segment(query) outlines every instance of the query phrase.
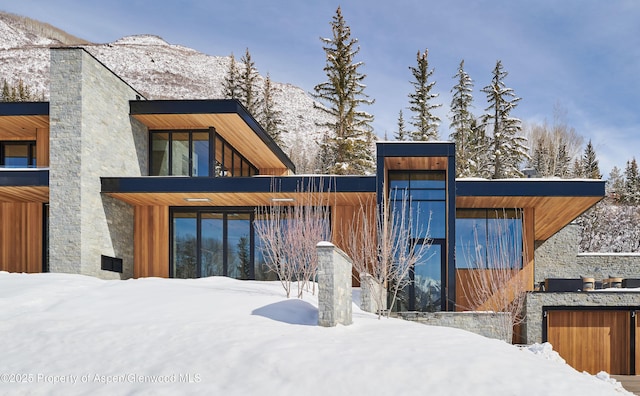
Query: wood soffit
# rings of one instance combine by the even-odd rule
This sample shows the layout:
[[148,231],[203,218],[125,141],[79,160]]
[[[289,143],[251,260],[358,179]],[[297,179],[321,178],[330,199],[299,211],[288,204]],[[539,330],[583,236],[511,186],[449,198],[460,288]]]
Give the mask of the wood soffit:
[[29,140],[36,140],[36,131],[39,129],[49,129],[49,115],[16,115],[14,116],[0,116],[0,140],[20,139]]
[[5,202],[38,202],[45,203],[49,202],[49,186],[0,186],[0,201]]
[[[264,206],[277,205],[286,206],[301,205],[358,206],[362,203],[372,205],[375,201],[375,192],[314,193],[316,194],[290,192],[284,193],[273,193],[269,192],[249,193],[181,192],[183,193],[106,193],[106,194],[135,206],[204,206],[221,207]],[[207,201],[188,202],[192,198],[209,200]],[[275,198],[277,202],[271,200]]]

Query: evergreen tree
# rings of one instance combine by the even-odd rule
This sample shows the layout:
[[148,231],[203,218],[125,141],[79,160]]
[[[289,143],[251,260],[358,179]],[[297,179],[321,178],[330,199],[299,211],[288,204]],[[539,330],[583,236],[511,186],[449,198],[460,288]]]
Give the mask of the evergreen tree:
[[521,130],[521,121],[511,116],[511,112],[517,105],[521,98],[517,97],[511,88],[506,87],[504,80],[508,74],[503,68],[501,61],[496,62],[491,83],[481,90],[486,93],[489,106],[484,110],[488,112],[482,117],[483,125],[491,129],[492,133],[490,144],[491,145],[489,154],[492,168],[492,178],[521,177],[522,173],[519,168],[521,163],[529,157],[526,143],[527,139],[519,134]]
[[570,173],[570,167],[571,159],[568,153],[567,149],[567,145],[562,141],[559,146],[557,151],[554,169],[553,176],[564,178],[569,177]]
[[268,73],[264,81],[263,90],[261,124],[265,130],[269,135],[278,145],[282,147],[283,143],[281,136],[283,123],[282,112],[277,109],[274,96],[275,92],[275,88],[273,85],[269,74]]
[[451,122],[450,127],[453,131],[450,135],[451,140],[455,142],[456,146],[456,175],[459,177],[474,176],[471,172],[471,163],[474,159],[470,156],[473,149],[471,143],[474,133],[473,126],[475,119],[471,113],[472,101],[473,82],[470,77],[464,70],[464,60],[461,60],[457,73],[452,77],[458,81],[451,91],[453,95],[450,108],[451,112]]
[[6,79],[3,79],[2,96],[2,100],[3,102],[7,102],[12,101],[11,98],[11,90],[8,83],[7,83]]
[[633,205],[640,205],[640,174],[637,163],[635,157],[631,161],[627,161],[625,173],[625,177],[626,179],[624,189],[624,197],[623,202]]
[[403,141],[410,140],[408,132],[407,133],[406,128],[402,110],[399,111],[398,124],[398,129],[394,136],[396,141]]
[[543,141],[539,140],[533,152],[533,154],[529,162],[530,166],[536,170],[536,176],[542,177],[549,176],[549,172],[548,168],[549,162],[549,157],[548,148],[544,145]]
[[229,68],[225,79],[222,84],[223,88],[223,94],[226,99],[240,99],[240,89],[239,84],[238,69],[236,61],[232,52],[230,58],[229,64]]
[[420,141],[424,141],[437,140],[440,118],[433,114],[434,110],[442,105],[440,104],[434,104],[433,100],[437,98],[439,94],[431,93],[436,81],[429,81],[435,69],[429,70],[428,57],[428,49],[421,53],[418,51],[416,58],[418,64],[414,67],[410,66],[409,68],[414,79],[411,83],[415,91],[409,95],[410,110],[414,113],[411,124],[417,129],[411,133],[413,140]]
[[360,49],[357,45],[357,39],[351,37],[350,29],[345,22],[339,6],[331,23],[333,36],[329,38],[321,38],[326,56],[325,70],[328,80],[315,86],[315,97],[327,105],[320,108],[332,118],[332,121],[319,124],[319,126],[328,127],[334,136],[328,136],[325,144],[330,146],[322,149],[332,151],[335,156],[335,163],[324,170],[330,173],[341,174],[368,174],[374,172],[375,164],[373,156],[373,144],[375,140],[371,125],[374,116],[358,109],[362,105],[367,105],[373,103],[364,92],[365,86],[363,81],[366,76],[358,70],[364,63],[354,61]]
[[615,201],[622,201],[624,198],[625,185],[625,181],[620,170],[617,166],[614,166],[610,172],[609,177],[606,183],[606,194],[610,197]]
[[599,170],[598,160],[597,160],[595,151],[592,144],[591,140],[589,140],[584,152],[582,160],[583,173],[584,177],[592,179],[601,179],[602,176]]
[[240,96],[240,101],[249,112],[250,114],[255,115],[259,110],[258,87],[258,80],[259,74],[255,66],[255,62],[252,60],[248,47],[240,62],[244,64],[244,68],[240,78],[239,90]]
[[577,157],[574,162],[572,169],[571,174],[573,178],[584,178],[585,176],[583,162],[581,157]]
[[478,123],[477,119],[473,117],[471,124],[471,133],[467,147],[469,168],[467,173],[463,173],[460,177],[478,177],[489,178],[491,175],[491,161],[489,155],[489,150],[490,140],[486,135],[484,126]]

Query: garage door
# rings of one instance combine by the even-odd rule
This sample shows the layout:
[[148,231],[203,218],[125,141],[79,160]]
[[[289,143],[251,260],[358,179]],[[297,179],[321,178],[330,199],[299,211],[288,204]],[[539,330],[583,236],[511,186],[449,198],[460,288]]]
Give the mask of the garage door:
[[551,343],[556,351],[572,366],[579,371],[586,371],[592,374],[605,371],[611,374],[626,375],[633,375],[638,365],[639,354],[633,350],[637,348],[639,333],[635,311],[627,309],[624,310],[546,310],[546,329],[547,341]]

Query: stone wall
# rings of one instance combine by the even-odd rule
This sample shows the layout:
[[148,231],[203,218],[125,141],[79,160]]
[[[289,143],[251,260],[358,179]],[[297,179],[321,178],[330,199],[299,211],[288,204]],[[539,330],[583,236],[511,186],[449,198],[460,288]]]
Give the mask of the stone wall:
[[542,342],[543,311],[543,307],[619,307],[640,306],[640,292],[621,292],[594,291],[592,292],[532,292],[527,294],[525,306],[525,322],[524,326],[525,342],[529,344]]
[[597,280],[611,277],[634,278],[640,278],[640,254],[636,253],[578,253],[578,247],[580,236],[580,227],[576,224],[570,224],[547,240],[536,244],[535,255],[535,282],[539,283],[547,278],[568,278],[593,277]]
[[349,325],[352,323],[352,263],[349,257],[341,250],[328,242],[321,242],[317,244],[318,266],[318,325],[326,327],[332,327],[338,324]]
[[511,317],[509,313],[481,312],[470,312],[436,312],[432,313],[418,312],[401,312],[396,315],[400,318],[428,325],[451,327],[469,331],[490,338],[502,340],[511,344],[513,332]]
[[[147,174],[147,163],[148,141],[146,128],[129,116],[129,100],[140,99],[140,94],[81,48],[56,48],[51,50],[50,85],[50,205],[49,234],[50,268],[52,272],[64,272],[85,274],[108,279],[133,277],[133,210],[128,205],[101,194],[100,177],[117,176],[139,176]],[[100,270],[100,255],[123,258],[124,274]]]
[[364,273],[360,273],[359,277],[360,281],[360,287],[361,291],[360,296],[360,307],[363,311],[377,314],[387,310],[387,290],[375,279],[370,274]]

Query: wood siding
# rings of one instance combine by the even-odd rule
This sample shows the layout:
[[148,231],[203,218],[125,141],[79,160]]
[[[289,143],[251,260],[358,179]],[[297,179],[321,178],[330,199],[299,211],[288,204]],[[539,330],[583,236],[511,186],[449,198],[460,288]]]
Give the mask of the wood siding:
[[165,206],[139,206],[135,207],[134,222],[134,277],[156,277],[169,278],[169,208]]
[[605,371],[611,374],[622,375],[632,374],[630,362],[631,356],[630,331],[631,315],[629,311],[568,311],[548,311],[547,326],[547,338],[557,352],[573,367],[579,371],[586,371],[592,374],[596,374],[601,371]]
[[36,162],[38,167],[49,167],[49,149],[50,145],[49,140],[49,129],[38,129],[36,132]]
[[35,273],[42,272],[43,258],[43,207],[42,203],[0,202],[0,271]]

